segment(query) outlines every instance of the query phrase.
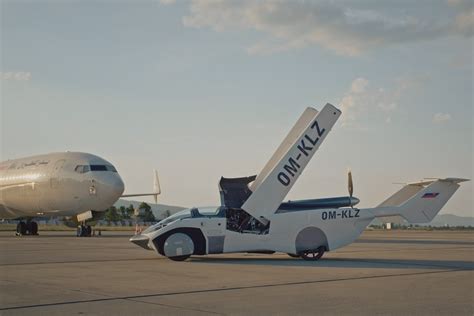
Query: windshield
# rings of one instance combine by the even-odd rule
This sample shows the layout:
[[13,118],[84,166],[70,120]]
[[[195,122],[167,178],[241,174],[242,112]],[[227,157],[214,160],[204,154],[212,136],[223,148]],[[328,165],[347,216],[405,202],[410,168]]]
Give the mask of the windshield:
[[[192,209],[185,209],[170,216],[149,227],[143,231],[144,234],[152,232],[157,230],[177,220],[179,220],[193,217]],[[198,210],[198,213],[194,212],[195,215],[200,216],[208,217],[219,216],[226,216],[221,214],[220,213],[221,207],[205,207],[197,209],[195,207],[194,210]]]
[[198,209],[200,214],[203,216],[217,216],[221,208],[219,207],[203,207]]
[[142,232],[145,233],[149,233],[169,224],[170,223],[175,221],[179,219],[182,219],[191,217],[191,213],[189,208],[184,210],[176,213],[168,217],[149,227],[147,229]]

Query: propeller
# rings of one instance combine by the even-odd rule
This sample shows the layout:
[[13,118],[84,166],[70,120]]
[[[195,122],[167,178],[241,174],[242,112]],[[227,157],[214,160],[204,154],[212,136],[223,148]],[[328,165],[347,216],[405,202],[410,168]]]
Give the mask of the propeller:
[[350,198],[350,204],[351,208],[353,207],[352,203],[353,191],[354,190],[353,186],[353,182],[351,170],[349,168],[348,175],[348,190]]

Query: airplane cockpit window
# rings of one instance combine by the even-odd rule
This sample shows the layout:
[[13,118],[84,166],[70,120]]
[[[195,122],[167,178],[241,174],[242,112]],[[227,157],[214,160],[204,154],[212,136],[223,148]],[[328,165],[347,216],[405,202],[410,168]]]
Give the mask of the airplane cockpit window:
[[76,171],[74,172],[81,173],[85,173],[90,171],[90,169],[89,165],[80,165],[76,166],[74,170]]
[[110,165],[77,165],[74,170],[78,173],[86,173],[90,171],[108,171],[115,172],[116,174],[117,171],[114,166]]
[[90,165],[90,170],[93,171],[106,171],[117,172],[117,171],[114,166],[110,165]]
[[106,165],[90,165],[91,169],[91,171],[107,171],[107,169]]
[[114,166],[110,165],[106,165],[108,171],[117,172],[116,168]]

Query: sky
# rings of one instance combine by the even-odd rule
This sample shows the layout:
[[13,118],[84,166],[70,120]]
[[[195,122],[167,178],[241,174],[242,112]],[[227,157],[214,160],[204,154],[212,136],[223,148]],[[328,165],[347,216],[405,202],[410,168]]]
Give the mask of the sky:
[[[359,1],[171,1],[18,1],[0,0],[1,18],[1,112],[1,160],[57,151],[82,151],[96,154],[115,164],[125,183],[127,193],[149,192],[152,188],[154,167],[159,171],[162,190],[160,203],[184,206],[219,205],[218,182],[221,176],[240,177],[258,173],[307,106],[320,108],[329,101],[344,113],[287,197],[292,200],[347,195],[347,169],[352,169],[355,195],[361,200],[360,207],[374,207],[400,188],[400,183],[420,180],[426,177],[473,177],[473,63],[474,5],[470,0],[394,1],[363,0]],[[463,185],[441,212],[474,217],[472,181]]]

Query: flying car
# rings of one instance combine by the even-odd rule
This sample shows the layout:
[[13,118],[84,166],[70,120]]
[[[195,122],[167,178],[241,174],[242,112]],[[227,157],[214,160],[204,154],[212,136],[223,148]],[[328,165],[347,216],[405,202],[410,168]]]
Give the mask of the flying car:
[[219,184],[221,205],[216,207],[196,208],[185,209],[149,227],[140,234],[131,237],[130,241],[143,248],[154,251],[175,261],[185,260],[193,255],[201,255],[244,252],[251,253],[268,253],[281,252],[308,260],[319,260],[326,251],[332,251],[351,243],[359,236],[374,218],[399,215],[411,223],[421,223],[430,222],[460,186],[459,183],[468,180],[457,178],[431,179],[407,184],[377,207],[361,209],[355,207],[359,201],[353,194],[353,185],[352,176],[349,171],[348,180],[349,196],[282,202],[313,156],[327,136],[341,114],[340,110],[330,104],[326,104],[320,111],[310,107],[306,109],[274,154],[258,175],[238,178],[221,178]]

